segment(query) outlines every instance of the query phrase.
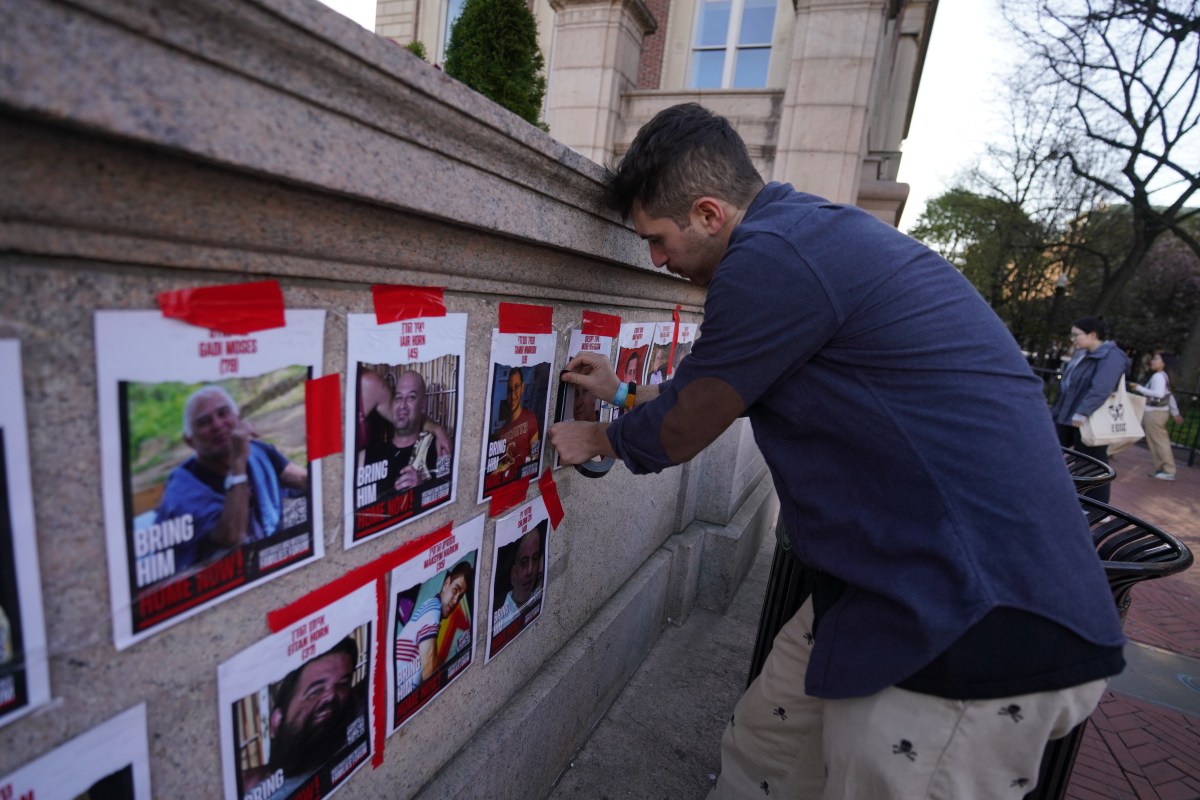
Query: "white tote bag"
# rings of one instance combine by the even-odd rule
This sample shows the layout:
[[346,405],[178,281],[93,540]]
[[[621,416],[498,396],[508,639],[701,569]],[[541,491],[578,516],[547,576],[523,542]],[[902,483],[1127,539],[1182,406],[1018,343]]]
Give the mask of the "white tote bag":
[[1084,444],[1091,447],[1108,446],[1115,446],[1134,443],[1143,438],[1145,434],[1140,421],[1144,407],[1144,398],[1127,393],[1124,375],[1122,376],[1116,389],[1095,412],[1084,421],[1081,427],[1081,439]]

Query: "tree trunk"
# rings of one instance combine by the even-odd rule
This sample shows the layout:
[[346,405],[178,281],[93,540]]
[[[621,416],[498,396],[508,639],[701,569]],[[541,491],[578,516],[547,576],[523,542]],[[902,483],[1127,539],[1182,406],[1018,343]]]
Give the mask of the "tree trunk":
[[1172,376],[1176,389],[1190,391],[1200,391],[1200,315],[1198,315],[1187,338],[1178,362],[1178,375]]

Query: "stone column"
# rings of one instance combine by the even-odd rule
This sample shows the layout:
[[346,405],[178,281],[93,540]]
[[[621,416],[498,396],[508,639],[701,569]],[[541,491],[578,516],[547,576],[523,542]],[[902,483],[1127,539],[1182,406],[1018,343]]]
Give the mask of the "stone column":
[[857,198],[861,168],[865,154],[871,84],[885,22],[889,0],[798,0],[790,63],[773,179],[794,183],[797,189],[817,194],[837,202],[854,203]]
[[548,79],[546,119],[552,136],[593,161],[604,163],[612,157],[614,136],[623,93],[636,88],[643,38],[656,30],[656,22],[642,0],[551,0],[555,12],[555,38]]

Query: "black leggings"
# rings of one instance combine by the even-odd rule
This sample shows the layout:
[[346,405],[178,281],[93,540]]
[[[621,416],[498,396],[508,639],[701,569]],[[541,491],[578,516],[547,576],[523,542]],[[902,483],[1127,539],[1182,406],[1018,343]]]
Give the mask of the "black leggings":
[[[1108,465],[1108,458],[1107,445],[1095,447],[1084,445],[1081,439],[1080,429],[1073,426],[1056,425],[1058,436],[1061,445],[1097,459]],[[1105,483],[1082,493],[1095,500],[1108,504],[1110,496],[1110,483]]]

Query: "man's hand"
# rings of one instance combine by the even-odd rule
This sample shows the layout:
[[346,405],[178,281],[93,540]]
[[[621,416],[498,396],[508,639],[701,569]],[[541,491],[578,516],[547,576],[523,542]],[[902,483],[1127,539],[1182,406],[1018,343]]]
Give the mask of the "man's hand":
[[402,468],[394,484],[395,490],[406,490],[417,486],[420,481],[417,471],[412,466],[407,466]]
[[609,402],[614,398],[621,382],[613,370],[610,362],[606,357],[592,353],[582,353],[577,355],[566,365],[568,372],[561,377],[563,381],[582,387],[600,399]]
[[598,455],[612,457],[616,456],[606,435],[607,423],[598,423],[569,421],[555,424],[549,429],[549,441],[556,449],[561,463],[571,465],[584,463]]
[[230,432],[228,474],[235,475],[246,474],[247,465],[250,452],[250,440],[258,438],[253,427],[244,420],[239,420]]

